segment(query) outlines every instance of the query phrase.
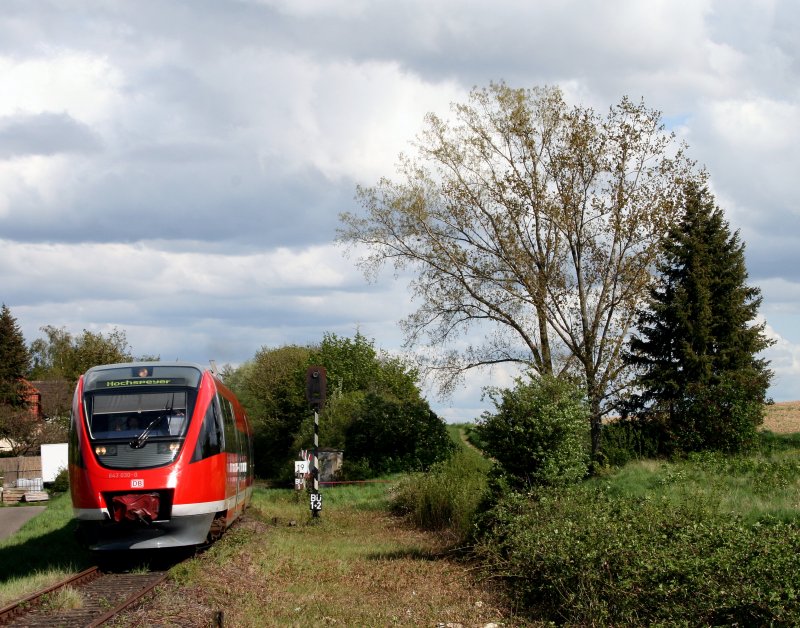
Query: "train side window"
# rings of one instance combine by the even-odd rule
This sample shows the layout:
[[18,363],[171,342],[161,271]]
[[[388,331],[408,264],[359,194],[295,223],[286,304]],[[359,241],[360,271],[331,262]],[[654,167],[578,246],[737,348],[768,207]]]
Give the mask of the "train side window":
[[201,427],[192,461],[198,461],[220,453],[223,449],[222,438],[222,434],[219,423],[217,404],[214,399],[208,406]]
[[225,445],[225,451],[232,453],[239,453],[238,438],[233,410],[230,401],[221,396],[220,403],[224,417]]
[[76,392],[73,399],[72,407],[70,417],[69,440],[69,462],[80,467],[85,467],[83,460],[79,439],[79,428],[77,424],[80,416],[79,412],[80,400]]

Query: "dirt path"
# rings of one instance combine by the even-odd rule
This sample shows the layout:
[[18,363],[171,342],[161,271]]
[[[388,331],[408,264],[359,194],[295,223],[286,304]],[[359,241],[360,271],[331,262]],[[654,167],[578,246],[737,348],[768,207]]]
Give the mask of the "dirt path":
[[527,624],[514,618],[490,582],[481,582],[472,568],[447,550],[446,539],[409,528],[383,511],[330,506],[316,525],[304,513],[273,515],[269,508],[251,508],[245,521],[205,554],[176,569],[172,581],[160,589],[156,597],[114,624],[121,626],[177,625],[212,625],[213,619],[223,613],[225,626],[297,626],[320,625],[355,626],[430,626],[451,627],[522,626]]

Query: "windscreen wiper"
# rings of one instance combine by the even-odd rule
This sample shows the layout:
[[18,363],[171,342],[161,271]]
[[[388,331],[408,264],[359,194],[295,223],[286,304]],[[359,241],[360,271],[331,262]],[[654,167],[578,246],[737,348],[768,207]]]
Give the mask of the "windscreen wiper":
[[141,449],[146,443],[150,433],[155,426],[162,420],[167,418],[172,412],[174,401],[174,392],[173,394],[172,399],[168,401],[163,412],[157,416],[154,420],[149,423],[142,433],[129,443],[130,447],[134,449]]

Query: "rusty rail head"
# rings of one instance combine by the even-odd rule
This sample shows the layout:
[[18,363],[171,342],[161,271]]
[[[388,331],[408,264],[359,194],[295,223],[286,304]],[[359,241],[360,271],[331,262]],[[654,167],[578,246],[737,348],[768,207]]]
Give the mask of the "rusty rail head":
[[168,573],[163,571],[154,581],[131,597],[125,599],[119,604],[102,615],[94,619],[91,623],[87,624],[87,628],[95,628],[101,625],[129,606],[137,601],[150,592],[167,578]]
[[4,624],[21,612],[24,605],[33,602],[47,594],[66,586],[71,585],[81,585],[95,579],[101,575],[98,566],[93,566],[53,585],[45,589],[38,591],[12,603],[0,609],[0,625]]

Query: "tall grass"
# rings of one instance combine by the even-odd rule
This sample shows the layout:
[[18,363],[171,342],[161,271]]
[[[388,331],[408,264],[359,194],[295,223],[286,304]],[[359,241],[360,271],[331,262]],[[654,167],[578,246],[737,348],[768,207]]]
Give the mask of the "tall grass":
[[458,426],[449,426],[453,438],[459,445],[457,452],[448,460],[435,465],[427,472],[408,476],[399,483],[392,498],[392,508],[395,513],[406,516],[418,527],[428,530],[447,531],[457,543],[463,541],[472,534],[475,514],[485,495],[489,463],[476,449],[461,442],[462,429]]

